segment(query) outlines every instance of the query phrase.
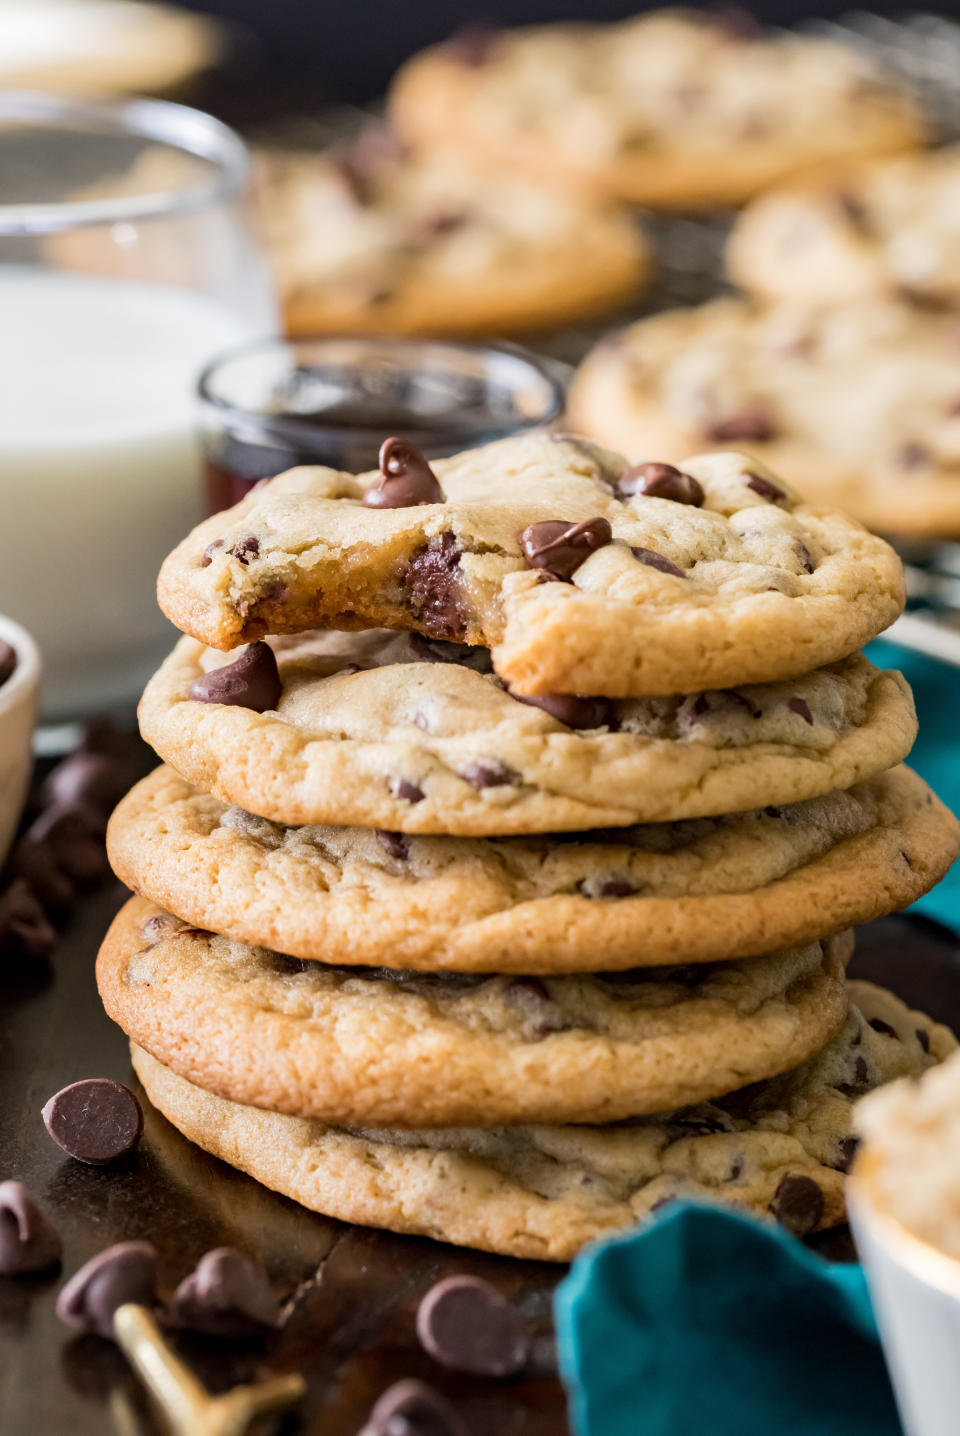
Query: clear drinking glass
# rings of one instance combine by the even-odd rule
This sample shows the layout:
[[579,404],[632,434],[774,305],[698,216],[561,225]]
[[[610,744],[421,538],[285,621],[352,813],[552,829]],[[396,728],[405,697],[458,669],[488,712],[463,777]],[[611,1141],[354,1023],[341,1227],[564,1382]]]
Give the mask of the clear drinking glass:
[[233,132],[207,115],[165,102],[86,103],[30,93],[0,92],[0,610],[22,622],[38,640],[45,664],[44,718],[50,722],[129,704],[175,636],[155,606],[155,577],[162,558],[202,513],[201,454],[196,428],[196,377],[214,353],[276,329],[276,311],[271,279],[247,222],[244,194],[248,167],[245,146]]
[[255,482],[299,463],[323,464],[357,473],[376,468],[379,447],[385,438],[396,434],[413,442],[429,458],[439,458],[522,430],[550,424],[561,414],[565,395],[555,366],[509,344],[478,345],[407,338],[333,337],[301,342],[273,341],[257,343],[219,357],[202,375],[199,386],[206,465],[208,506],[211,513],[239,501]]

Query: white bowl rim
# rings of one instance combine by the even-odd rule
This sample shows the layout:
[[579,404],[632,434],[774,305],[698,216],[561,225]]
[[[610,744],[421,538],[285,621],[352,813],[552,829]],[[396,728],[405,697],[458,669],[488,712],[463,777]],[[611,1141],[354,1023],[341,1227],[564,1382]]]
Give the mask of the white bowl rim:
[[35,641],[26,629],[14,620],[0,613],[0,639],[10,644],[17,652],[17,666],[10,678],[0,688],[0,719],[31,694],[39,682],[41,667],[40,655]]

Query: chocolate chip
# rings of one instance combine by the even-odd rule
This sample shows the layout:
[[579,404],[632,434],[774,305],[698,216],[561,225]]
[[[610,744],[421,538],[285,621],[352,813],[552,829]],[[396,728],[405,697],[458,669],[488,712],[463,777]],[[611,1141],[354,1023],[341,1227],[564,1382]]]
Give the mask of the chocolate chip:
[[35,893],[23,879],[17,879],[0,896],[0,952],[7,956],[17,952],[35,960],[47,958],[56,943],[56,933]]
[[215,935],[210,931],[199,927],[187,926],[179,926],[169,935],[178,938],[201,939],[199,940],[209,939]]
[[514,978],[506,984],[503,990],[504,999],[519,1010],[525,1018],[533,1024],[534,1036],[539,1040],[556,1033],[568,1030],[570,1026],[557,1003],[552,999],[546,987],[540,980],[530,977]]
[[210,543],[203,551],[200,564],[203,569],[212,563],[215,553],[225,545],[225,540],[219,539]]
[[815,564],[809,550],[801,540],[797,539],[794,542],[794,549],[802,568],[805,573],[810,574],[814,572]]
[[834,1169],[844,1173],[849,1172],[860,1143],[856,1136],[848,1136],[838,1140],[838,1153]]
[[604,699],[575,695],[522,695],[510,689],[511,696],[521,703],[539,708],[569,728],[582,730],[600,728],[607,723],[609,715],[609,702]]
[[775,436],[776,431],[770,415],[758,407],[746,407],[715,421],[707,430],[707,437],[712,441],[723,442],[744,440],[762,442],[772,440]]
[[855,1061],[853,1077],[855,1086],[859,1088],[865,1088],[869,1082],[869,1071],[867,1063],[863,1056],[858,1056]]
[[485,647],[430,638],[418,633],[413,633],[409,636],[411,648],[418,660],[432,662],[455,663],[481,673],[491,673],[493,670],[490,650]]
[[189,697],[195,701],[243,707],[259,713],[275,709],[283,691],[275,655],[269,645],[264,642],[256,642],[247,646],[234,662],[213,669],[194,680],[190,687]]
[[490,1283],[472,1276],[458,1275],[445,1278],[432,1287],[420,1303],[416,1321],[416,1331],[421,1344],[430,1356],[448,1368],[480,1376],[503,1377],[515,1374],[524,1366],[529,1353],[529,1341],[521,1321],[513,1307]]
[[100,880],[107,871],[106,854],[103,839],[104,817],[88,807],[51,807],[37,818],[15,848],[11,861],[12,870],[27,883],[41,901],[58,910],[68,907],[75,898],[79,887],[88,886]]
[[464,633],[467,619],[459,577],[459,565],[462,553],[454,534],[447,532],[424,547],[412,558],[401,576],[401,581],[408,591],[408,607],[432,638],[444,640],[455,639]]
[[806,1236],[816,1229],[823,1215],[824,1199],[821,1189],[813,1179],[803,1174],[789,1173],[781,1178],[770,1206],[770,1210],[779,1223],[790,1233],[799,1237]]
[[132,764],[104,754],[77,750],[51,770],[41,789],[40,800],[45,805],[55,804],[62,807],[87,806],[107,813],[119,801],[136,775],[137,768]]
[[42,1111],[43,1122],[50,1136],[65,1152],[84,1163],[99,1165],[110,1163],[132,1150],[139,1140],[143,1129],[143,1117],[139,1102],[128,1088],[111,1079],[95,1078],[76,1082],[64,1088],[48,1100]]
[[391,778],[389,782],[390,790],[394,797],[414,804],[424,800],[425,794],[420,787],[404,778]]
[[657,570],[670,575],[682,578],[686,577],[684,571],[664,556],[652,550],[639,546],[631,546],[631,552],[638,561]]
[[155,1306],[157,1301],[157,1256],[155,1248],[149,1243],[142,1241],[130,1241],[117,1244],[101,1252],[80,1268],[61,1290],[56,1305],[56,1315],[67,1325],[109,1337],[113,1336],[113,1315],[121,1305],[132,1302],[149,1307]]
[[927,466],[931,463],[931,452],[925,445],[915,441],[908,441],[901,446],[896,455],[895,461],[898,467],[907,470],[911,470]]
[[146,921],[141,930],[141,936],[151,939],[164,934],[171,934],[178,926],[178,921],[172,915],[164,913],[155,915]]
[[681,1138],[698,1137],[732,1131],[730,1120],[721,1112],[700,1112],[693,1110],[679,1113],[670,1121],[671,1134]]
[[732,1159],[732,1160],[726,1176],[724,1180],[729,1183],[739,1181],[743,1175],[745,1168],[745,1158],[739,1154]]
[[421,451],[404,439],[393,437],[384,441],[379,452],[380,481],[367,489],[363,497],[364,506],[374,508],[399,508],[429,504],[440,504],[444,502],[443,490]]
[[208,1335],[230,1339],[244,1339],[257,1336],[278,1326],[280,1314],[279,1301],[264,1270],[246,1255],[228,1246],[209,1251],[202,1256],[195,1269],[177,1287],[170,1305],[170,1314],[176,1325]]
[[929,1032],[923,1028],[915,1028],[915,1035],[920,1046],[925,1053],[929,1054],[931,1050],[931,1044]]
[[468,1436],[467,1428],[456,1409],[438,1392],[420,1381],[409,1379],[397,1382],[384,1392],[374,1406],[359,1436]]
[[787,706],[790,711],[798,715],[809,725],[813,726],[814,720],[810,709],[806,701],[798,697],[793,697],[788,701]]
[[242,566],[247,566],[251,559],[258,557],[260,553],[260,542],[256,536],[250,535],[239,539],[230,552]]
[[771,503],[776,503],[786,500],[787,496],[786,491],[779,486],[762,476],[755,474],[749,474],[746,480],[746,487]]
[[497,46],[500,36],[500,27],[490,22],[477,21],[464,24],[443,43],[443,50],[463,64],[473,68],[481,67],[489,62]]
[[469,220],[469,213],[465,211],[438,211],[423,218],[420,225],[420,233],[427,239],[433,239],[445,236],[463,227]]
[[530,525],[517,535],[520,548],[530,564],[563,581],[570,581],[574,573],[591,554],[612,542],[612,530],[608,521],[600,516],[575,523],[564,520],[547,520]]
[[468,764],[459,771],[459,776],[474,788],[481,790],[486,788],[511,785],[517,783],[518,775],[505,765],[495,760],[478,760]]
[[882,1019],[878,1017],[868,1019],[870,1027],[875,1031],[879,1033],[893,1038],[897,1038],[898,1034],[893,1026]]
[[16,1180],[0,1181],[0,1275],[12,1276],[46,1271],[60,1262],[62,1247],[59,1235],[32,1198],[24,1185]]
[[696,507],[702,506],[705,497],[703,488],[697,479],[667,463],[647,462],[627,468],[617,480],[616,491],[619,497],[643,496],[662,499]]
[[400,861],[406,860],[409,855],[409,845],[403,834],[392,831],[377,829],[376,834],[379,841],[387,853],[392,857]]
[[638,888],[627,878],[616,873],[583,879],[577,884],[578,891],[584,896],[591,899],[622,898],[636,894]]
[[7,642],[0,640],[0,686],[6,683],[13,674],[17,665],[17,654],[15,649]]

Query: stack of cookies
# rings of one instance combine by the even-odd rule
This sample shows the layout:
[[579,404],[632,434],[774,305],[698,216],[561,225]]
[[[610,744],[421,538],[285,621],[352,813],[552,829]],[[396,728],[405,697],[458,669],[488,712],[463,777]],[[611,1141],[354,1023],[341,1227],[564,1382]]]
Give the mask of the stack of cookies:
[[900,564],[888,546],[840,514],[804,506],[769,470],[734,453],[637,466],[584,440],[533,432],[431,464],[406,441],[388,439],[372,475],[305,467],[282,474],[195,530],[163,565],[159,589],[162,608],[185,634],[142,698],[141,731],[166,763],[124,798],[109,827],[111,863],[136,894],[113,923],[97,963],[104,1005],[132,1039],[135,1066],[149,1099],[198,1145],[307,1206],[333,1216],[517,1255],[566,1260],[589,1239],[640,1220],[678,1195],[717,1196],[804,1233],[842,1221],[852,1098],[896,1076],[919,1072],[954,1048],[953,1037],[885,991],[844,978],[853,925],[912,902],[941,877],[958,851],[957,823],[903,761],[916,735],[912,697],[900,674],[878,671],[857,651],[902,609]]

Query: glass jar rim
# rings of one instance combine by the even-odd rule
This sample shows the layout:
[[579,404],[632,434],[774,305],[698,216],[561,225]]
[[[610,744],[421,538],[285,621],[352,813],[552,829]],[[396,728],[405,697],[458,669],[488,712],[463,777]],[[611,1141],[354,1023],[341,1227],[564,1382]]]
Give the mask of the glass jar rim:
[[[308,441],[316,432],[316,425],[293,414],[246,406],[217,393],[214,384],[216,374],[227,366],[265,354],[271,350],[297,352],[329,345],[344,344],[392,349],[396,351],[444,351],[516,362],[544,385],[544,410],[516,426],[517,431],[552,423],[562,414],[565,404],[565,391],[560,364],[508,341],[474,343],[452,339],[386,334],[361,334],[345,332],[294,338],[272,335],[243,344],[215,356],[202,371],[197,382],[197,396],[220,415],[240,422],[251,421],[266,428],[275,436]],[[379,428],[372,425],[366,430],[351,426],[348,433],[357,438],[379,434]],[[337,433],[341,427],[334,423],[325,427],[327,433]]]
[[29,236],[55,233],[70,229],[180,215],[207,209],[241,191],[249,173],[249,156],[245,143],[231,128],[202,111],[168,101],[147,99],[121,101],[72,99],[41,91],[0,90],[0,123],[19,122],[48,126],[56,123],[89,129],[101,136],[133,137],[155,142],[210,162],[217,172],[209,179],[182,189],[103,199],[0,204],[0,236]]

